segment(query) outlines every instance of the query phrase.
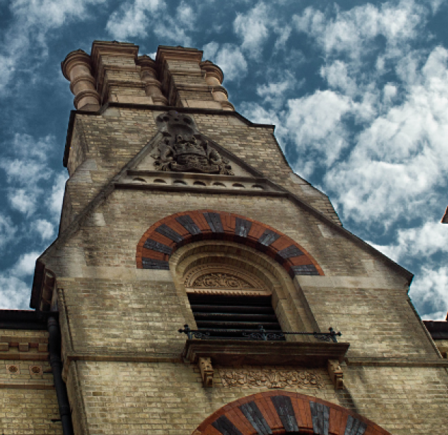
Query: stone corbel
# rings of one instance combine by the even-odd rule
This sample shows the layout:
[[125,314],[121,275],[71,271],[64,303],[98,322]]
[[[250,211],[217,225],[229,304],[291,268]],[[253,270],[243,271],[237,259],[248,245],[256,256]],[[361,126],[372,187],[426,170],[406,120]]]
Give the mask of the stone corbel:
[[213,380],[214,370],[212,366],[211,359],[212,358],[208,358],[200,357],[198,363],[200,369],[201,375],[203,382],[203,386],[206,387],[213,387]]
[[337,360],[329,359],[328,362],[327,367],[330,378],[332,381],[335,387],[335,389],[344,389],[343,372],[338,361]]

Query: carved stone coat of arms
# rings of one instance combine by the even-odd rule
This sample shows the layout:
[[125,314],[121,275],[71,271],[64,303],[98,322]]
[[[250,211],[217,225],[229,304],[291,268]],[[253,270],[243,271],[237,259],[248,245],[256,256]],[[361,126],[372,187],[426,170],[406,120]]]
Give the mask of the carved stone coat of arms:
[[219,152],[210,145],[208,141],[198,132],[192,120],[189,116],[171,110],[168,114],[160,115],[157,119],[159,126],[159,130],[164,135],[164,139],[158,144],[156,151],[153,155],[155,168],[162,171],[189,172],[216,174],[233,175],[232,169],[228,160],[221,156]]

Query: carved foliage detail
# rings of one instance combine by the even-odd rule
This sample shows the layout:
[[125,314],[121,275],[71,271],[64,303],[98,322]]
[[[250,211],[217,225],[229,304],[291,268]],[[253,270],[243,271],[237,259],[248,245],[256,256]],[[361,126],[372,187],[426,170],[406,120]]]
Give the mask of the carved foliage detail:
[[321,375],[313,370],[281,369],[226,369],[219,369],[219,371],[223,386],[228,388],[235,387],[249,388],[258,387],[262,387],[271,389],[293,387],[304,389],[320,389],[324,388],[324,383]]
[[210,273],[201,276],[196,279],[193,284],[193,287],[198,288],[204,288],[235,289],[240,289],[253,288],[253,286],[239,277],[231,275],[224,273]]
[[188,292],[208,293],[208,294],[221,292],[227,294],[252,294],[256,295],[263,294],[270,294],[264,282],[262,281],[252,273],[234,266],[220,263],[211,263],[195,267],[187,273],[184,279],[184,284]]
[[234,175],[228,160],[221,156],[219,152],[213,148],[203,135],[199,133],[192,119],[187,115],[179,113],[174,110],[158,116],[157,121],[159,131],[164,135],[164,139],[158,144],[155,154],[153,155],[155,168],[162,171],[189,172],[230,175]]

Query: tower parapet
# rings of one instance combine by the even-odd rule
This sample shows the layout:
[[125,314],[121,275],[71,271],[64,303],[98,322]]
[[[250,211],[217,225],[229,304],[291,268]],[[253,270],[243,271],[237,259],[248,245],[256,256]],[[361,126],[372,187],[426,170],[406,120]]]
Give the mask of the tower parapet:
[[75,96],[74,104],[76,109],[95,112],[103,105],[110,102],[150,105],[167,105],[177,107],[188,107],[224,110],[234,110],[233,106],[228,100],[227,90],[221,85],[224,77],[221,69],[209,61],[202,61],[203,51],[191,48],[159,46],[155,61],[146,55],[138,56],[139,46],[130,43],[95,41],[92,45],[91,56],[81,50],[72,51],[61,64],[63,73],[71,83],[71,90]]

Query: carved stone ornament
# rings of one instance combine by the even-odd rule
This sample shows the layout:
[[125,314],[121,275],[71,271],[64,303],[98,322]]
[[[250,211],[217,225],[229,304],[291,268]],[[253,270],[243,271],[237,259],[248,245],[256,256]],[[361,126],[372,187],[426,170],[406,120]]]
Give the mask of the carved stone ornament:
[[335,387],[335,389],[343,389],[344,387],[343,372],[337,360],[328,360],[328,362],[327,366],[329,375]]
[[309,370],[303,370],[284,368],[269,369],[252,367],[251,368],[237,369],[223,368],[219,370],[220,375],[223,386],[227,388],[237,387],[248,388],[261,387],[271,389],[294,387],[304,389],[322,389],[325,387],[322,376],[317,371]]
[[214,372],[211,361],[211,358],[206,358],[200,357],[199,360],[199,366],[204,387],[213,387],[213,378]]
[[202,265],[193,269],[186,274],[184,281],[187,292],[206,293],[239,294],[255,295],[266,294],[270,294],[264,282],[250,273],[246,271],[233,266],[222,264],[212,264]]
[[198,288],[208,288],[231,289],[240,289],[253,288],[253,286],[239,277],[225,273],[211,273],[200,276],[193,282],[193,287]]
[[228,160],[221,156],[219,152],[212,147],[209,142],[197,129],[191,117],[185,114],[179,113],[175,111],[171,111],[160,115],[156,119],[159,130],[164,136],[163,140],[158,144],[156,152],[153,155],[155,168],[160,171],[189,172],[215,174],[234,175]]

